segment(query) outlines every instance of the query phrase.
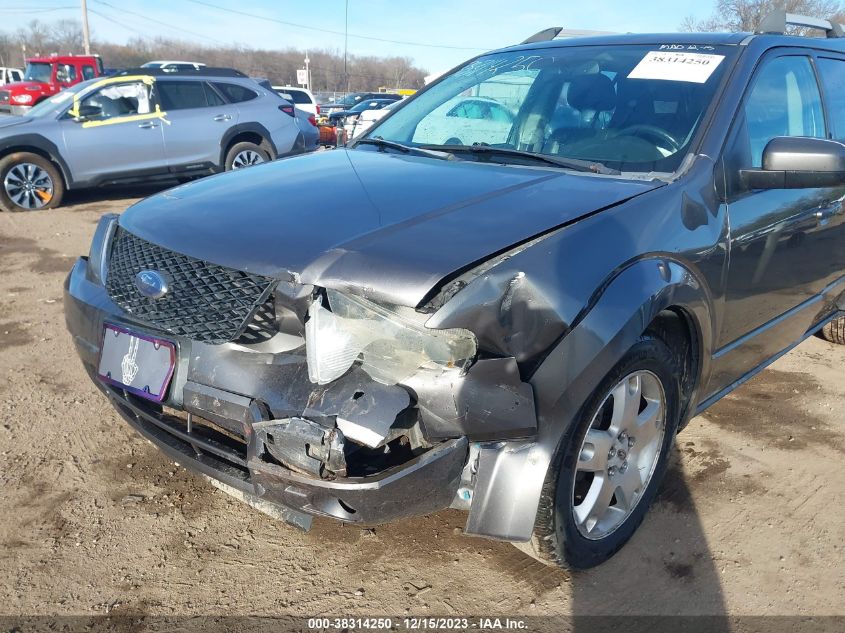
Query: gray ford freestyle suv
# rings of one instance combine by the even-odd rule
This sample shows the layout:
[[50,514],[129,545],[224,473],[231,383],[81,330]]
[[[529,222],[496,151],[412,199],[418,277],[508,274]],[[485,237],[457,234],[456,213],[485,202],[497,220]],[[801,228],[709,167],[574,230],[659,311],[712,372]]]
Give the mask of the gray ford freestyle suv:
[[114,183],[147,182],[158,179],[189,179],[317,149],[320,134],[305,113],[236,70],[215,68],[173,73],[155,69],[142,68],[77,84],[32,108],[24,117],[0,117],[0,209],[12,211],[45,209],[59,206],[65,191]]
[[[300,157],[186,184],[101,219],[88,257],[78,259],[66,283],[66,320],[84,367],[123,418],[176,462],[207,476],[220,487],[305,529],[315,515],[365,526],[453,507],[467,511],[466,534],[512,541],[545,561],[583,569],[608,559],[633,535],[659,488],[675,433],[698,414],[808,336],[821,331],[842,344],[845,272],[845,41],[838,26],[820,22],[828,38],[785,36],[785,13],[768,20],[759,34],[630,35],[533,42],[476,57],[409,99],[348,148]],[[507,135],[482,118],[422,125],[443,103],[470,95],[496,100],[515,114]]]

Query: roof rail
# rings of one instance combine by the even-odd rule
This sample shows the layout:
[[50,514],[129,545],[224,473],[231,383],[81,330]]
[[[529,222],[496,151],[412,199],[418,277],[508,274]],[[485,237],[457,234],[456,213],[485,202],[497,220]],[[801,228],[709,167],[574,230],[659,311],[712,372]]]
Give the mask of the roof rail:
[[163,77],[197,77],[201,76],[222,77],[242,77],[246,79],[247,75],[240,71],[232,68],[212,67],[205,66],[199,69],[187,69],[174,71],[157,68],[131,68],[121,70],[117,75],[145,75]]
[[845,27],[841,24],[826,20],[811,17],[788,13],[784,10],[774,10],[760,21],[755,33],[760,34],[785,34],[788,26],[793,26],[823,30],[828,38],[838,38],[845,37]]
[[563,29],[563,27],[551,27],[536,33],[525,40],[520,44],[528,44],[553,40]]

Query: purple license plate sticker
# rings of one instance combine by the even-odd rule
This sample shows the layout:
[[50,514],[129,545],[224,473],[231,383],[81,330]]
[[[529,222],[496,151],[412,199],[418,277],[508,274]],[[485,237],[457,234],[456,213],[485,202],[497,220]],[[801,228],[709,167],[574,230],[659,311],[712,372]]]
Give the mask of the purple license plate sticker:
[[98,366],[98,375],[103,381],[120,387],[140,397],[159,402],[163,400],[174,371],[176,356],[175,343],[132,331],[125,328],[107,323],[104,327],[103,339]]

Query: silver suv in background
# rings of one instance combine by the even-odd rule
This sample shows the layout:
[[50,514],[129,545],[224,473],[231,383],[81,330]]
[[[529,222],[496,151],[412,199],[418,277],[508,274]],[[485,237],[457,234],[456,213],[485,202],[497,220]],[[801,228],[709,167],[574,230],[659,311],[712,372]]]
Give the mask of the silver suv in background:
[[25,116],[0,121],[0,207],[7,210],[32,210],[59,206],[65,191],[108,184],[161,179],[187,179],[251,165],[316,149],[318,137],[305,117],[298,117],[293,106],[272,91],[264,88],[236,70],[208,68],[175,74],[158,69],[127,70],[117,76],[90,80],[73,87],[39,104]]

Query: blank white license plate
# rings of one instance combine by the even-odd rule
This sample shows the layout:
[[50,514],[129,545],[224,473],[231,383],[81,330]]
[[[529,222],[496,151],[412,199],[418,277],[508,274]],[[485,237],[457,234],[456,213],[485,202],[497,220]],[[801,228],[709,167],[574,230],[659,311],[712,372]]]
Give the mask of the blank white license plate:
[[105,323],[103,340],[98,369],[98,374],[102,380],[119,386],[141,397],[159,402],[164,398],[175,367],[176,355],[175,346],[172,342],[133,332],[121,327]]

